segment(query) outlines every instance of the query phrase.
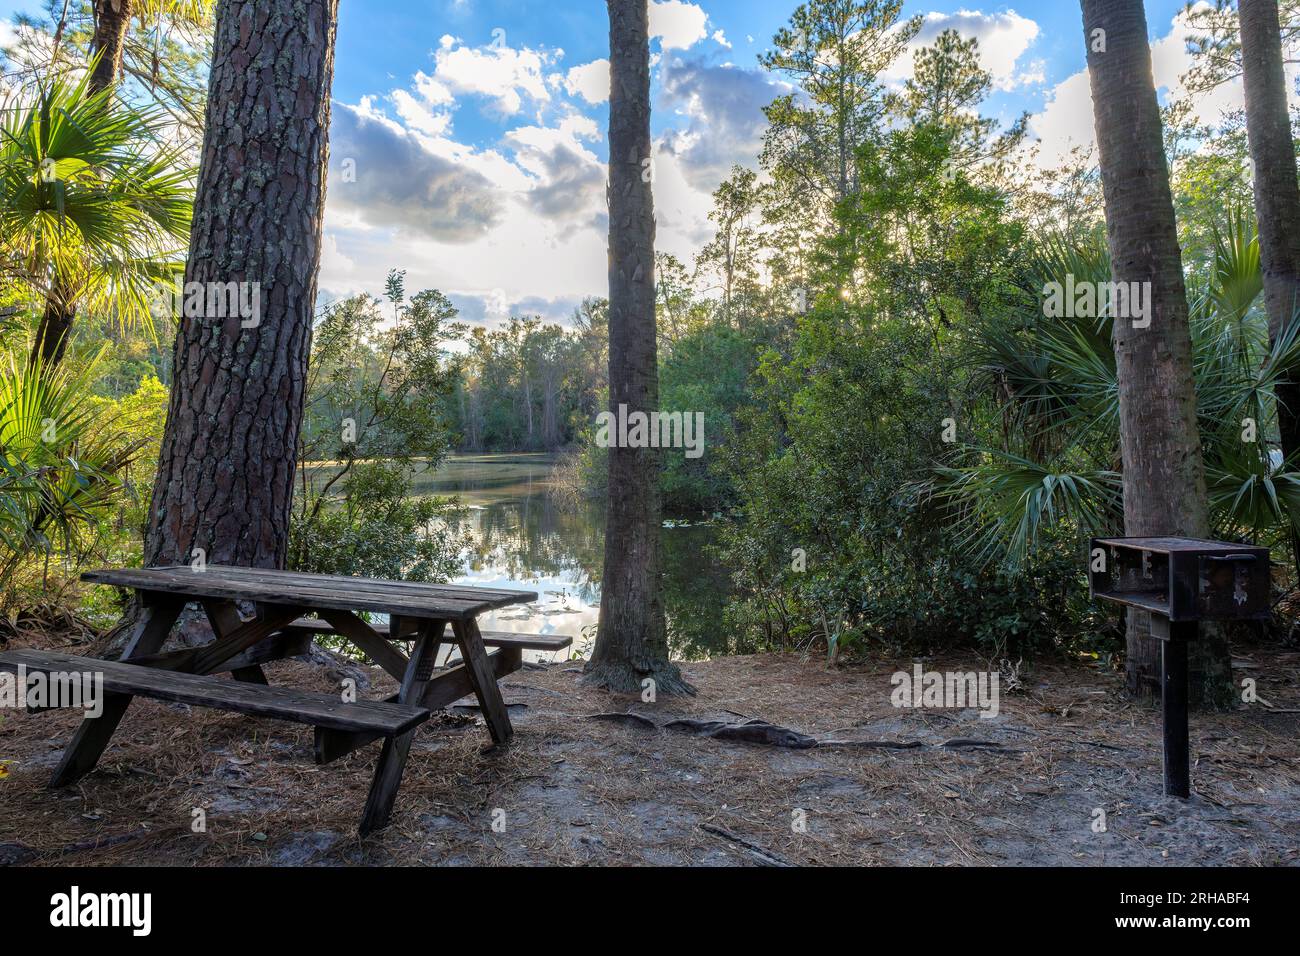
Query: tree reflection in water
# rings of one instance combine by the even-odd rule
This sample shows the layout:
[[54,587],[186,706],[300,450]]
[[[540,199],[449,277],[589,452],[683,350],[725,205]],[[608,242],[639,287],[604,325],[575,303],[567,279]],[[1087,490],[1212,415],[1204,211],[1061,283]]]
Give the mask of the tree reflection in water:
[[[574,508],[561,507],[549,492],[555,458],[541,453],[455,456],[435,473],[418,476],[415,491],[430,494],[456,494],[467,509],[461,521],[471,532],[476,545],[455,583],[538,590],[539,600],[534,606],[506,608],[479,618],[484,629],[572,635],[575,651],[586,654],[598,616],[604,537],[604,505],[593,501]],[[674,656],[696,660],[730,651],[723,620],[730,572],[709,553],[716,534],[712,525],[669,522],[663,531],[665,604]]]

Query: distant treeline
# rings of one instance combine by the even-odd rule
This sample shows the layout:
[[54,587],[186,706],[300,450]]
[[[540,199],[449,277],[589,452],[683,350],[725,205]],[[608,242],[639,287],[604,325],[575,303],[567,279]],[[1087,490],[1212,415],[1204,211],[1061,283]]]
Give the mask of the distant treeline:
[[457,378],[449,404],[449,417],[457,450],[468,452],[499,451],[556,451],[570,447],[604,405],[607,370],[607,335],[605,302],[591,298],[576,310],[570,328],[544,323],[538,318],[511,318],[506,326],[493,330],[477,327],[465,331],[466,352],[455,359]]

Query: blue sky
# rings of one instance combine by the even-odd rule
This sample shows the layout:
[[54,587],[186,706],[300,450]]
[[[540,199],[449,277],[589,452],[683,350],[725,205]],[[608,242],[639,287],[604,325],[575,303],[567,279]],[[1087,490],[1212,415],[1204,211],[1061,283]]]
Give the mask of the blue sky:
[[[381,289],[388,268],[408,269],[407,288],[440,287],[472,321],[496,323],[510,314],[535,313],[561,321],[584,296],[604,293],[606,260],[604,207],[607,20],[600,0],[340,0],[325,241],[320,286],[325,298]],[[733,162],[753,166],[763,131],[762,106],[783,90],[779,80],[758,69],[756,58],[795,7],[795,0],[651,0],[656,205],[659,248],[687,259],[709,236],[709,195]],[[1070,0],[987,5],[971,0],[908,0],[904,13],[926,17],[921,43],[948,27],[978,38],[996,90],[983,111],[1007,123],[1029,109],[1044,164],[1093,139],[1079,6]],[[1177,19],[1183,0],[1147,0],[1157,84],[1174,92],[1187,65],[1183,30]],[[1197,104],[1207,117],[1239,103],[1240,90],[1228,88]],[[30,0],[0,0],[0,17],[39,6]],[[908,56],[888,80],[901,82]]]
[[[495,30],[503,30],[505,42],[515,47],[563,49],[565,64],[576,65],[606,56],[607,22],[603,3],[598,0],[513,0],[424,0],[341,0],[334,94],[351,103],[427,66],[430,50],[443,33],[452,33],[477,46],[492,43]],[[1028,55],[1043,61],[1048,85],[1084,68],[1080,9],[1073,0],[1030,0],[1024,3],[983,5],[961,0],[930,2],[908,0],[905,15],[948,14],[972,10],[987,14],[1015,12],[1037,23],[1041,31]],[[702,0],[697,4],[708,16],[708,31],[721,30],[733,49],[711,50],[718,62],[731,62],[750,68],[778,28],[786,23],[797,0]],[[1045,89],[1025,89],[1012,94],[997,94],[990,104],[990,114],[1015,117],[1022,109],[1040,109]],[[1146,6],[1154,40],[1166,34],[1174,16],[1183,6],[1183,0],[1148,0]],[[491,136],[493,123],[465,122],[466,132]],[[14,4],[14,0],[0,0],[0,9]],[[668,117],[656,116],[658,126],[670,121]]]

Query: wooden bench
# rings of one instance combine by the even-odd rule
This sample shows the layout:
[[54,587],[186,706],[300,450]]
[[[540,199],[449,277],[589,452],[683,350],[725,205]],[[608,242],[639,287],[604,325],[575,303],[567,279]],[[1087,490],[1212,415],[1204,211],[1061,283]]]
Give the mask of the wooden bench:
[[[480,631],[485,647],[558,652],[572,645],[573,637],[563,635],[543,635],[498,631]],[[320,634],[335,634],[340,632],[327,621],[315,618],[299,618],[283,628],[281,636],[311,637]],[[370,627],[379,634],[392,639],[390,623],[370,623]],[[403,631],[402,639],[414,639],[416,635],[413,626],[410,631]],[[444,632],[443,643],[454,643],[454,636]]]
[[21,665],[28,674],[90,674],[101,677],[103,694],[126,694],[306,724],[330,730],[392,737],[410,730],[429,719],[430,711],[427,707],[393,702],[367,701],[345,702],[339,694],[316,693],[173,671],[117,661],[95,660],[71,655],[32,650],[16,650],[0,653],[0,671],[16,673]]

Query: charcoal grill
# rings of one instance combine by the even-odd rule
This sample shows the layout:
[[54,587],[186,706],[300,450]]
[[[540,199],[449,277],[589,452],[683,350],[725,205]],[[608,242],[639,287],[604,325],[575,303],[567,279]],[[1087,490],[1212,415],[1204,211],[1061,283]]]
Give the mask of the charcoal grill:
[[1199,621],[1263,620],[1269,618],[1270,568],[1268,549],[1217,541],[1177,537],[1092,538],[1089,559],[1089,577],[1091,597],[1151,613],[1151,634],[1161,641],[1161,670],[1164,790],[1168,796],[1190,797],[1188,730],[1188,643],[1198,637]]

